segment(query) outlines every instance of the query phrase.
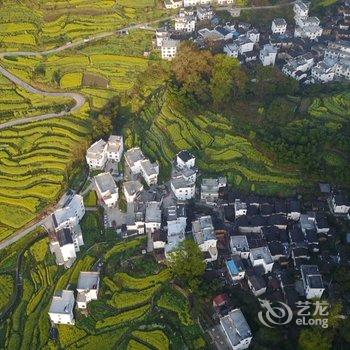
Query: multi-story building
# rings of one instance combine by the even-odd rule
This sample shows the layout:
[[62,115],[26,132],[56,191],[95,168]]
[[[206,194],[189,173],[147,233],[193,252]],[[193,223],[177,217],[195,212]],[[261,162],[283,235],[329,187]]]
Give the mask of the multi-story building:
[[146,233],[151,233],[155,231],[156,230],[160,229],[161,225],[161,214],[160,203],[155,201],[156,202],[150,202],[146,203],[145,216],[145,225]]
[[82,309],[86,309],[88,303],[92,300],[97,300],[98,298],[99,287],[100,277],[100,273],[90,271],[88,272],[80,271],[77,287],[77,306]]
[[301,265],[300,269],[304,290],[306,299],[320,299],[325,289],[323,283],[322,277],[316,265]]
[[211,262],[217,260],[218,255],[217,244],[217,240],[215,234],[211,216],[203,216],[197,220],[192,223],[192,231],[194,238],[200,249],[204,253],[204,257],[207,262]]
[[90,168],[96,170],[103,169],[108,159],[116,162],[120,162],[122,156],[123,150],[123,137],[116,135],[111,135],[107,142],[101,139],[92,144],[89,148],[86,153],[86,161]]
[[51,321],[55,324],[59,324],[74,325],[75,321],[73,312],[75,303],[74,292],[70,290],[63,290],[57,294],[53,296],[49,311],[49,316]]
[[285,19],[283,18],[277,18],[272,21],[271,28],[272,33],[277,34],[285,34],[287,27],[287,23]]
[[110,208],[116,206],[119,198],[118,189],[112,176],[109,172],[107,173],[103,173],[99,174],[94,177],[94,186],[98,197],[102,205]]
[[250,345],[252,338],[252,333],[250,328],[241,310],[239,309],[234,309],[229,312],[226,316],[220,318],[220,322],[221,328],[226,338],[226,341],[231,349],[236,350],[240,350],[247,349]]
[[181,9],[179,13],[175,18],[175,30],[182,31],[184,31],[190,33],[195,31],[196,23],[196,17],[193,11],[191,10]]
[[271,272],[274,264],[274,262],[268,247],[264,246],[262,247],[254,248],[250,250],[250,259],[253,266],[262,266],[264,269],[265,273]]
[[69,203],[64,207],[55,211],[52,215],[52,219],[55,231],[65,228],[71,228],[77,226],[83,217],[85,213],[85,208],[83,198],[82,196],[77,194],[73,196]]
[[146,158],[140,148],[136,147],[129,150],[125,152],[125,159],[126,163],[130,170],[133,175],[141,175],[149,186],[155,184],[157,184],[159,172],[159,166],[157,162],[151,163],[149,159]]
[[272,67],[275,63],[276,58],[278,49],[273,46],[274,45],[266,44],[260,51],[259,57],[263,65],[264,66],[268,66],[272,65]]
[[165,40],[162,42],[161,51],[161,55],[162,59],[171,60],[176,56],[178,48],[180,44],[180,42],[179,40],[171,39],[167,39],[169,40]]

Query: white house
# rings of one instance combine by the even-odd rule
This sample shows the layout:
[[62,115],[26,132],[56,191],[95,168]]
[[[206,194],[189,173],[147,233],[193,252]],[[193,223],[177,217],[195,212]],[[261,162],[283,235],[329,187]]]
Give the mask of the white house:
[[141,235],[145,234],[145,210],[144,206],[137,202],[128,202],[127,205],[127,213],[125,218],[127,231],[125,236],[123,237],[125,238],[136,235]]
[[320,299],[325,289],[323,283],[322,277],[316,265],[301,265],[300,269],[304,290],[306,299]]
[[169,40],[165,40],[162,42],[161,51],[161,55],[162,59],[171,60],[176,56],[177,51],[181,41],[173,39],[167,39]]
[[331,203],[332,209],[335,214],[346,214],[350,212],[350,202],[346,195],[340,194],[336,194],[332,196]]
[[247,278],[248,285],[254,296],[258,297],[262,295],[266,292],[267,287],[265,281],[262,276],[261,276],[257,274],[254,274],[246,276]]
[[234,3],[235,0],[217,0],[218,5],[223,6],[229,5]]
[[127,202],[134,202],[139,193],[143,190],[143,188],[142,184],[138,181],[128,181],[123,183],[123,191],[125,198]]
[[306,72],[310,70],[313,67],[314,63],[314,59],[312,55],[312,54],[307,53],[307,54],[302,55],[295,58],[291,60],[283,66],[282,71],[284,74],[289,76],[295,79],[300,80],[302,79],[303,75],[304,72],[306,77]]
[[106,143],[104,140],[100,139],[91,145],[88,149],[86,153],[86,159],[87,163],[91,169],[103,169],[107,160],[107,156],[105,151],[106,149]]
[[194,197],[195,195],[195,184],[196,183],[187,181],[182,177],[184,176],[178,176],[180,177],[175,177],[171,179],[171,189],[177,199],[183,201],[188,200]]
[[195,156],[188,151],[186,150],[181,150],[176,156],[176,166],[181,169],[187,168],[191,168],[195,167]]
[[185,206],[181,205],[173,206],[168,208],[166,212],[167,222],[167,242],[165,246],[165,255],[168,260],[171,256],[172,252],[176,251],[179,245],[185,238],[185,234],[187,219],[185,210]]
[[326,83],[332,81],[333,81],[335,75],[336,67],[335,62],[332,62],[328,60],[325,60],[318,62],[316,66],[312,67],[311,71],[311,75],[312,79],[316,82]]
[[156,31],[156,46],[159,48],[161,48],[164,41],[168,40],[170,36],[169,31],[165,28],[157,28]]
[[311,40],[314,40],[321,36],[323,32],[323,29],[319,26],[312,25],[308,26],[302,27],[296,25],[294,33],[294,37],[307,38]]
[[133,175],[141,175],[149,186],[155,184],[157,184],[159,172],[159,166],[157,162],[151,163],[149,159],[146,158],[140,148],[136,147],[129,150],[125,152],[125,160],[130,170]]
[[234,207],[235,213],[235,218],[237,218],[241,216],[243,216],[247,214],[247,204],[239,199],[235,199]]
[[310,26],[319,26],[320,24],[320,20],[316,17],[299,17],[297,18],[296,19],[296,25],[302,28]]
[[187,200],[193,198],[195,194],[195,185],[197,170],[195,167],[195,158],[190,152],[183,150],[177,154],[176,159],[173,165],[172,175],[171,182],[171,188],[173,192],[177,199],[182,200]]
[[195,16],[193,11],[187,10],[182,8],[179,13],[175,18],[175,30],[182,31],[190,33],[195,31],[196,23],[196,16]]
[[88,303],[92,300],[97,300],[98,298],[99,287],[100,279],[100,272],[87,272],[81,271],[79,277],[77,287],[77,304],[78,308],[85,309]]
[[266,44],[260,51],[259,57],[263,65],[264,66],[268,66],[272,65],[272,67],[275,63],[276,58],[278,49],[273,46],[274,45]]
[[118,202],[119,197],[118,193],[118,189],[112,176],[109,172],[107,173],[103,173],[99,174],[94,177],[94,183],[96,192],[99,199],[102,204],[110,208],[116,206]]
[[244,266],[241,259],[238,255],[233,255],[230,260],[226,260],[226,266],[230,276],[233,282],[239,281],[245,277],[245,271]]
[[230,348],[234,350],[240,350],[247,349],[250,345],[252,338],[252,333],[250,328],[241,310],[239,309],[234,309],[229,312],[226,316],[220,318],[220,322],[221,328],[223,332],[226,337],[226,340]]
[[218,200],[220,187],[221,188],[222,188],[226,186],[227,182],[226,177],[221,177],[223,178],[212,179],[214,178],[206,178],[202,180],[201,189],[201,200],[207,202],[205,203],[211,204]]
[[211,0],[183,0],[183,6],[186,7],[194,6],[199,5],[206,5],[211,3],[213,1]]
[[53,296],[51,304],[49,311],[49,316],[51,321],[55,324],[59,324],[74,325],[75,321],[73,312],[75,303],[74,292],[69,290],[63,290],[57,294]]
[[245,235],[236,235],[230,237],[230,246],[232,254],[236,254],[240,256],[240,257],[244,259],[248,259],[249,258],[250,250],[247,238]]
[[77,226],[80,221],[83,217],[85,213],[85,208],[83,198],[81,195],[76,194],[65,207],[56,210],[52,215],[52,220],[56,231],[65,228],[71,228]]
[[250,250],[250,260],[253,266],[263,266],[265,273],[271,272],[274,264],[274,262],[268,247],[264,246],[262,247],[254,248]]
[[182,7],[183,3],[183,0],[164,0],[164,5],[166,9],[174,9]]
[[293,8],[295,15],[295,17],[306,17],[308,16],[309,8],[309,3],[308,3],[301,1],[296,1],[294,4]]
[[227,56],[237,58],[239,54],[239,46],[237,44],[233,43],[231,44],[226,44],[223,49]]
[[63,265],[67,268],[71,267],[76,259],[76,252],[80,252],[80,246],[84,245],[84,243],[81,229],[79,225],[78,225],[73,228],[63,228],[56,231],[50,243],[50,249],[51,253],[55,255],[57,265]]
[[88,166],[89,164],[90,169],[97,170],[103,169],[108,159],[114,161],[118,163],[121,159],[123,151],[123,137],[116,135],[110,135],[110,136],[107,142],[101,139],[92,144],[89,148],[86,153],[86,159]]
[[285,19],[283,18],[277,18],[272,21],[271,28],[272,33],[277,34],[285,34],[287,27],[287,23]]
[[349,59],[340,59],[335,65],[335,74],[338,76],[348,79],[350,79],[350,57],[349,55]]
[[203,5],[197,7],[197,12],[196,10],[198,20],[202,21],[203,20],[211,20],[214,16],[214,12],[211,6],[209,5]]
[[253,51],[254,47],[254,42],[247,37],[246,36],[242,36],[235,40],[234,39],[234,44],[236,44],[239,48],[239,53],[242,54]]
[[197,220],[192,223],[192,231],[194,238],[200,249],[204,254],[206,262],[211,262],[217,260],[218,255],[217,244],[217,240],[215,234],[211,216],[203,216]]
[[254,28],[251,29],[246,32],[246,37],[254,43],[254,44],[259,42],[260,38],[260,34],[258,30]]
[[107,153],[107,159],[110,160],[117,162],[120,162],[121,160],[124,149],[123,142],[123,136],[115,135],[110,135],[110,136],[107,142],[106,155]]
[[147,204],[146,202],[145,221],[145,225],[146,233],[153,232],[156,230],[160,229],[161,225],[161,213],[160,204],[157,202],[148,202]]

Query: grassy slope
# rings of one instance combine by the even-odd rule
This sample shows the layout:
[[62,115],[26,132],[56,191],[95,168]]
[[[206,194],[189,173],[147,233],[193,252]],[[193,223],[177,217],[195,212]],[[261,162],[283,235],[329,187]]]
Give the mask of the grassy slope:
[[287,173],[275,167],[271,160],[255,148],[249,140],[241,136],[229,120],[218,114],[208,113],[201,115],[185,116],[172,108],[168,101],[169,95],[165,94],[164,96],[160,96],[141,114],[140,125],[147,125],[147,128],[135,128],[141,131],[137,141],[133,140],[135,136],[132,130],[127,131],[126,144],[130,146],[139,142],[149,156],[160,161],[164,179],[168,176],[170,171],[170,161],[180,149],[189,149],[197,155],[199,169],[206,175],[216,176],[226,174],[233,186],[247,189],[258,190],[264,193],[290,190],[299,183],[298,173]]
[[[135,240],[136,244],[119,243],[113,247],[119,247],[118,251],[108,255],[105,271],[101,277],[101,290],[99,300],[89,304],[90,315],[86,317],[76,312],[76,327],[59,325],[59,340],[56,344],[49,340],[49,318],[47,314],[53,293],[71,284],[74,289],[80,271],[89,270],[94,262],[109,251],[115,242],[111,245],[96,245],[78,259],[71,269],[67,270],[56,266],[47,246],[47,239],[43,238],[26,251],[22,272],[24,284],[23,294],[10,317],[10,322],[0,325],[0,334],[6,331],[6,337],[0,338],[0,346],[14,350],[34,348],[71,349],[77,348],[92,349],[99,347],[105,349],[113,349],[118,343],[118,349],[125,349],[133,338],[143,337],[143,341],[154,346],[158,344],[164,350],[169,348],[165,345],[171,343],[174,348],[194,348],[193,343],[205,343],[200,328],[190,319],[190,325],[183,323],[176,313],[167,312],[165,315],[161,310],[155,310],[154,306],[165,291],[170,289],[168,279],[164,280],[164,273],[157,274],[159,266],[156,262],[140,255],[142,240]],[[115,272],[123,272],[126,277],[129,264],[133,264],[133,273],[137,273],[136,277],[142,281],[142,276],[154,279],[155,283],[162,282],[162,289],[154,289],[152,297],[153,301],[141,300],[133,290],[120,288],[120,279]],[[126,309],[119,310],[110,305],[111,296],[122,294],[126,296],[130,294],[129,302],[133,297],[134,304],[125,305]],[[191,318],[187,300],[179,294],[181,304],[187,307],[182,311]],[[120,259],[125,260],[133,256],[134,262],[130,262],[122,269],[119,263]],[[176,309],[176,305],[172,305],[170,300],[166,307]],[[142,266],[149,265],[150,270],[147,274]],[[8,257],[2,253],[2,257],[5,262]],[[14,263],[11,268],[16,268]]]

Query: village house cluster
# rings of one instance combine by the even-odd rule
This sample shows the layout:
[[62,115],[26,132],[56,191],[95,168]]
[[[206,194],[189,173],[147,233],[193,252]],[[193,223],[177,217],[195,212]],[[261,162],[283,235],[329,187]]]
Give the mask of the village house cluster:
[[[202,176],[196,165],[196,156],[188,150],[179,151],[173,160],[170,178],[165,179],[159,185],[160,166],[147,158],[138,146],[124,151],[121,136],[110,136],[107,142],[100,140],[87,149],[86,160],[94,176],[91,183],[107,219],[105,225],[113,230],[123,238],[145,235],[147,239],[147,253],[152,254],[159,263],[168,263],[186,238],[192,238],[198,246],[208,267],[207,273],[224,281],[228,286],[246,291],[254,296],[273,301],[282,301],[295,308],[295,302],[320,299],[327,288],[323,278],[331,264],[339,264],[339,256],[331,255],[322,248],[335,234],[334,228],[329,223],[329,216],[350,221],[350,203],[347,196],[327,184],[321,184],[315,203],[307,204],[296,198],[277,198],[246,195],[237,192],[229,186],[225,177],[209,178]],[[55,254],[57,263],[69,268],[75,260],[80,246],[84,244],[83,237],[79,224],[85,212],[83,199],[78,193],[71,196],[63,208],[55,211],[52,216],[53,228],[51,234],[50,250]],[[253,334],[240,309],[230,303],[224,295],[214,297],[213,304],[218,325],[208,330],[214,342],[221,343],[232,349],[244,349],[249,347]],[[65,289],[53,298],[49,314],[53,323],[74,324],[74,307],[84,310],[88,302],[98,298],[99,272],[81,272],[76,292]],[[114,139],[113,148],[119,155],[108,158],[108,143]],[[100,159],[106,157],[97,167],[93,159]],[[123,200],[126,208],[120,208]]]
[[[190,40],[194,42],[201,48],[207,48],[217,52],[222,52],[231,57],[238,58],[241,63],[249,67],[259,64],[266,66],[276,66],[286,75],[306,84],[317,83],[326,83],[334,80],[339,81],[350,79],[350,44],[349,40],[350,10],[350,3],[346,0],[338,8],[338,12],[327,17],[325,23],[321,23],[320,19],[309,14],[310,3],[299,0],[293,3],[294,23],[289,23],[283,18],[275,18],[271,23],[271,27],[269,31],[259,28],[254,28],[248,23],[236,21],[221,24],[216,12],[223,8],[214,8],[211,1],[204,0],[200,1],[165,1],[166,8],[179,8],[179,13],[175,16],[173,25],[156,29],[155,44],[160,51],[163,59],[171,60],[175,57],[181,41]],[[231,1],[221,1],[218,5],[225,5],[232,15],[236,15],[236,8],[230,7]]]

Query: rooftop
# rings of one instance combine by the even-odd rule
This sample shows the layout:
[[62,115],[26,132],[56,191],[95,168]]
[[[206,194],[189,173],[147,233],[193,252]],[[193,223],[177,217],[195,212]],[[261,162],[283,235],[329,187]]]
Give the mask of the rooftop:
[[263,259],[266,265],[267,264],[273,263],[273,258],[272,260],[271,254],[268,248],[269,247],[263,246],[265,247],[261,247],[255,248],[250,250],[250,254],[254,261]]
[[87,272],[81,271],[79,277],[77,287],[77,289],[89,290],[98,288],[99,281],[99,277],[100,273],[98,272]]
[[73,244],[72,232],[70,228],[64,228],[62,229],[57,231],[56,236],[59,243],[60,247],[62,247],[68,244]]
[[240,272],[244,271],[244,267],[241,258],[237,255],[233,255],[231,259],[226,261],[226,265],[231,275],[234,276],[238,275]]
[[107,173],[103,173],[99,174],[94,177],[95,182],[102,194],[109,191],[111,193],[117,193],[117,189],[116,184],[111,174],[109,172]]
[[235,236],[231,236],[230,239],[230,245],[235,248],[239,251],[243,251],[248,252],[249,250],[249,246],[247,238],[245,235],[239,235]]
[[93,158],[97,159],[101,157],[101,155],[104,151],[106,146],[106,142],[103,140],[101,139],[97,141],[90,146],[87,151],[87,155],[89,158]]
[[161,221],[161,210],[158,202],[148,202],[146,205],[146,211],[145,222],[149,223],[151,222],[155,222],[160,223]]
[[62,291],[58,293],[59,294],[53,296],[51,304],[49,311],[49,313],[70,314],[72,313],[74,306],[75,300],[74,296],[74,292],[69,290],[62,290]]
[[140,148],[138,147],[134,147],[136,148],[132,148],[126,151],[124,155],[127,162],[131,167],[136,163],[144,159],[146,159],[145,158]]
[[127,181],[129,182],[124,182],[123,185],[124,189],[129,195],[133,195],[137,193],[143,189],[143,188],[142,184],[138,181]]
[[119,151],[123,144],[123,136],[111,135],[108,140],[107,147],[107,151],[110,152],[115,152],[115,153],[119,152]]
[[197,244],[201,244],[208,240],[215,239],[216,239],[215,232],[214,234],[214,229],[211,216],[204,216],[200,218],[192,223],[192,231]]
[[177,157],[181,159],[183,162],[187,162],[192,159],[195,159],[194,155],[190,153],[190,152],[186,150],[184,150],[180,151],[177,155]]
[[301,265],[300,269],[302,274],[303,280],[310,288],[322,288],[324,287],[321,274],[319,272],[317,265]]
[[225,332],[226,335],[229,339],[231,344],[237,345],[244,339],[248,338],[252,336],[251,330],[241,310],[240,309],[236,309],[231,311],[225,316],[220,319],[220,323]]

